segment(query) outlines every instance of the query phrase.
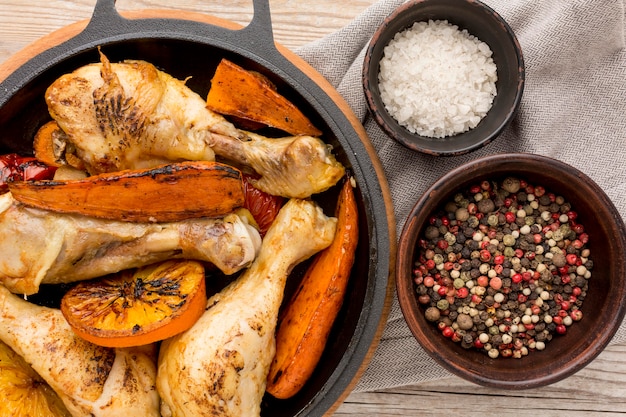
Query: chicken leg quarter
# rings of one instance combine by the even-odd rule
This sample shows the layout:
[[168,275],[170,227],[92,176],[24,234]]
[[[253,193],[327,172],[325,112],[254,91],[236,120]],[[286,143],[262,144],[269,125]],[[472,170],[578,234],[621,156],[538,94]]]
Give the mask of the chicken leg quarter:
[[326,217],[318,206],[311,201],[292,199],[281,210],[264,239],[258,256],[249,269],[222,291],[209,299],[205,313],[189,330],[164,342],[160,349],[157,382],[157,388],[162,400],[162,416],[167,417],[204,417],[208,416],[237,417],[259,416],[261,402],[265,391],[267,374],[275,352],[275,329],[286,280],[293,267],[329,245],[334,237],[337,219]]

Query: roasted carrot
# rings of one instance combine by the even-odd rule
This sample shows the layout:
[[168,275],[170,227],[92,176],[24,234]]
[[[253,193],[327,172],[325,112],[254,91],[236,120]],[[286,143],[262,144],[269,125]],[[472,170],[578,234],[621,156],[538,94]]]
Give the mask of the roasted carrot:
[[296,291],[281,314],[276,333],[276,352],[268,374],[266,391],[273,396],[280,399],[290,398],[300,390],[310,377],[319,361],[327,342],[331,329],[344,300],[358,242],[358,218],[357,207],[350,179],[346,180],[341,191],[335,212],[338,219],[336,235],[331,245],[316,256],[305,274]]
[[150,169],[128,170],[97,175],[78,180],[19,181],[9,183],[9,190],[17,201],[29,206],[57,212],[78,214],[88,216],[122,221],[143,222],[167,222],[199,217],[215,217],[226,214],[243,205],[245,197],[241,172],[231,166],[215,162],[199,161],[169,164]]
[[279,129],[293,135],[302,135],[319,136],[321,133],[299,109],[287,99],[276,91],[274,85],[257,73],[245,69],[225,59],[221,60],[211,81],[211,85],[206,102],[209,109],[221,114]]

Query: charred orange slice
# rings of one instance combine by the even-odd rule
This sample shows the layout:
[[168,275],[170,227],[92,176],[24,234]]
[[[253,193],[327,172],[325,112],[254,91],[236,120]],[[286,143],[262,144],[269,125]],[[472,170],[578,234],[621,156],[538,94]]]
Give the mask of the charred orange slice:
[[65,294],[61,302],[61,310],[69,324],[80,337],[95,344],[108,347],[125,347],[145,345],[171,337],[190,328],[204,312],[207,300],[206,295],[204,267],[200,262],[188,260],[171,260],[165,262],[122,272],[98,279],[79,283]]
[[18,417],[70,417],[71,415],[68,411],[59,397],[45,381],[27,364],[25,360],[4,343],[0,341],[0,399],[0,415]]

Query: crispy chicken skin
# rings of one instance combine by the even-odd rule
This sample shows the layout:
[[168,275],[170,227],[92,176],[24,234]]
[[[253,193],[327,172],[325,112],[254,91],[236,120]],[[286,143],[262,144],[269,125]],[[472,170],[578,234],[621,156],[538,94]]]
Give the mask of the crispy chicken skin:
[[253,170],[261,177],[255,185],[267,193],[290,198],[305,198],[328,189],[341,179],[345,171],[343,165],[336,160],[328,145],[318,138],[307,136],[298,136],[274,139],[239,130],[223,117],[207,109],[204,100],[180,81],[157,69],[152,64],[142,61],[126,61],[113,64],[101,53],[101,63],[87,65],[57,79],[47,90],[45,99],[50,113],[64,132],[62,139],[72,143],[67,148],[76,149],[76,156],[81,159],[91,174],[129,169],[146,168],[173,161],[188,160],[212,160],[216,157]]
[[32,294],[38,292],[40,284],[66,283],[93,278],[127,269],[173,258],[186,258],[210,262],[227,274],[232,274],[249,265],[256,256],[261,240],[259,232],[247,222],[247,217],[234,213],[215,219],[203,218],[167,223],[136,223],[98,219],[76,215],[58,213],[26,207],[14,201],[10,192],[0,196],[0,282],[15,293]]
[[85,341],[76,336],[59,310],[35,305],[11,293],[0,284],[0,339],[25,359],[59,396],[74,417],[121,417],[132,416],[159,417],[159,400],[155,386],[156,372],[156,347],[152,345],[137,348],[115,349],[100,347]]
[[259,416],[261,401],[265,391],[267,374],[275,352],[275,328],[287,277],[293,267],[329,245],[334,237],[337,219],[326,217],[315,203],[305,200],[292,199],[282,209],[264,239],[259,255],[249,269],[222,291],[209,299],[205,313],[189,330],[164,342],[160,350],[158,367],[157,388],[162,400],[162,416],[167,417],[203,417],[207,416],[238,417]]

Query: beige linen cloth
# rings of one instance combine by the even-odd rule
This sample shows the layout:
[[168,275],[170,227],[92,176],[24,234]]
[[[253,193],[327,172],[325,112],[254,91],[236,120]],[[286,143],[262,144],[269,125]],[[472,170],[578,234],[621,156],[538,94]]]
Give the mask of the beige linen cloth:
[[[485,155],[506,152],[530,152],[556,158],[583,171],[602,187],[626,220],[626,63],[624,24],[625,15],[623,0],[562,0],[540,1],[516,0],[484,0],[487,4],[504,17],[513,29],[521,44],[526,64],[526,85],[518,116],[500,137],[485,147],[468,155],[453,157],[433,157],[412,152],[387,138],[368,114],[362,89],[361,74],[364,51],[377,26],[404,0],[382,0],[365,11],[346,27],[327,37],[298,49],[297,53],[321,72],[341,93],[364,124],[381,160],[389,182],[396,215],[398,236],[412,206],[429,185],[442,175],[460,164]],[[376,354],[355,390],[368,391],[415,383],[450,376],[448,372],[432,360],[413,338],[395,300]],[[623,324],[611,343],[626,342],[626,324]]]

